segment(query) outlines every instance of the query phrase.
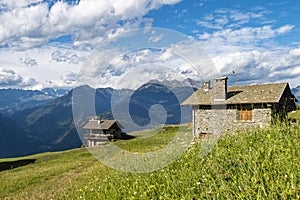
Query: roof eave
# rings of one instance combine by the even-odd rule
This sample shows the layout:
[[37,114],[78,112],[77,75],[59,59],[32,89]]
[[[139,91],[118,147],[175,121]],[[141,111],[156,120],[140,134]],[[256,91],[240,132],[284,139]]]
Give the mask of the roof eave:
[[185,104],[181,104],[181,106],[204,106],[219,105],[232,105],[247,104],[267,104],[272,103],[270,104],[280,103],[277,101],[266,101],[262,102],[226,102],[223,104],[219,104],[203,103],[199,103],[191,104],[193,103]]

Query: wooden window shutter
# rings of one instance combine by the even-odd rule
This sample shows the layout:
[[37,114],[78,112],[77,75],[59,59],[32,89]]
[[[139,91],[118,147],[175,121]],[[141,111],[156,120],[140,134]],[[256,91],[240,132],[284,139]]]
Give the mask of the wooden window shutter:
[[248,110],[247,113],[247,120],[252,121],[252,110]]
[[240,110],[240,120],[243,121],[252,121],[252,110],[251,110],[244,109]]

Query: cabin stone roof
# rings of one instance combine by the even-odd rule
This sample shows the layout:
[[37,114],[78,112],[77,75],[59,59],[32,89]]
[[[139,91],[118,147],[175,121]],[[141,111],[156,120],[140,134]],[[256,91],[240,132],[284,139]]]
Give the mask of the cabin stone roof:
[[[242,86],[231,86],[227,87],[227,93],[226,97],[225,104],[237,104],[270,103],[278,103],[283,95],[285,90],[288,89],[290,90],[288,83],[275,83],[271,84],[262,84]],[[181,105],[212,105],[214,97],[213,96],[214,94],[213,89],[205,90],[204,88],[200,88],[182,103]]]
[[111,128],[115,123],[117,124],[119,128],[124,128],[115,120],[92,120],[94,119],[90,120],[83,126],[83,129],[96,129],[107,130]]

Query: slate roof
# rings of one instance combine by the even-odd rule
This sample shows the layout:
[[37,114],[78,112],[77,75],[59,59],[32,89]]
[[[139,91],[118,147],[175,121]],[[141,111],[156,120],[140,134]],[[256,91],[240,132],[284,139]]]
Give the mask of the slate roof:
[[[111,128],[116,122],[119,127],[120,128],[124,128],[115,120],[89,120],[83,127],[83,129],[96,129],[107,130]],[[100,121],[100,125],[99,123]]]
[[[265,103],[278,103],[280,100],[287,86],[289,89],[288,83],[274,83],[272,84],[263,84],[243,86],[231,86],[227,88],[227,98],[224,104],[232,104]],[[208,91],[204,91],[204,89],[200,88],[182,103],[181,105],[211,105],[212,103],[211,99],[212,95],[213,88]]]

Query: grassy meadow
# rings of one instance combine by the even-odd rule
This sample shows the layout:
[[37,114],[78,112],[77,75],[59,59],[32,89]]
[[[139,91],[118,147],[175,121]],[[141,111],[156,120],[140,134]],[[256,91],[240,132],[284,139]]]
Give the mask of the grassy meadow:
[[[201,143],[197,142],[189,147],[186,153],[169,165],[157,171],[145,173],[132,173],[118,171],[107,167],[97,160],[84,148],[71,150],[63,152],[47,153],[23,157],[19,159],[36,159],[35,163],[10,170],[0,172],[0,199],[300,199],[300,131],[299,124],[294,123],[290,125],[282,124],[274,125],[267,129],[257,129],[232,135],[224,135],[217,142],[212,150],[205,156],[201,157]],[[134,152],[143,152],[152,151],[167,144],[176,134],[178,127],[169,126],[163,128],[158,134],[147,138],[137,138],[130,140],[122,140],[114,142],[118,147]],[[1,159],[0,162],[16,160],[19,158],[12,159]],[[190,131],[187,126],[181,134]]]

